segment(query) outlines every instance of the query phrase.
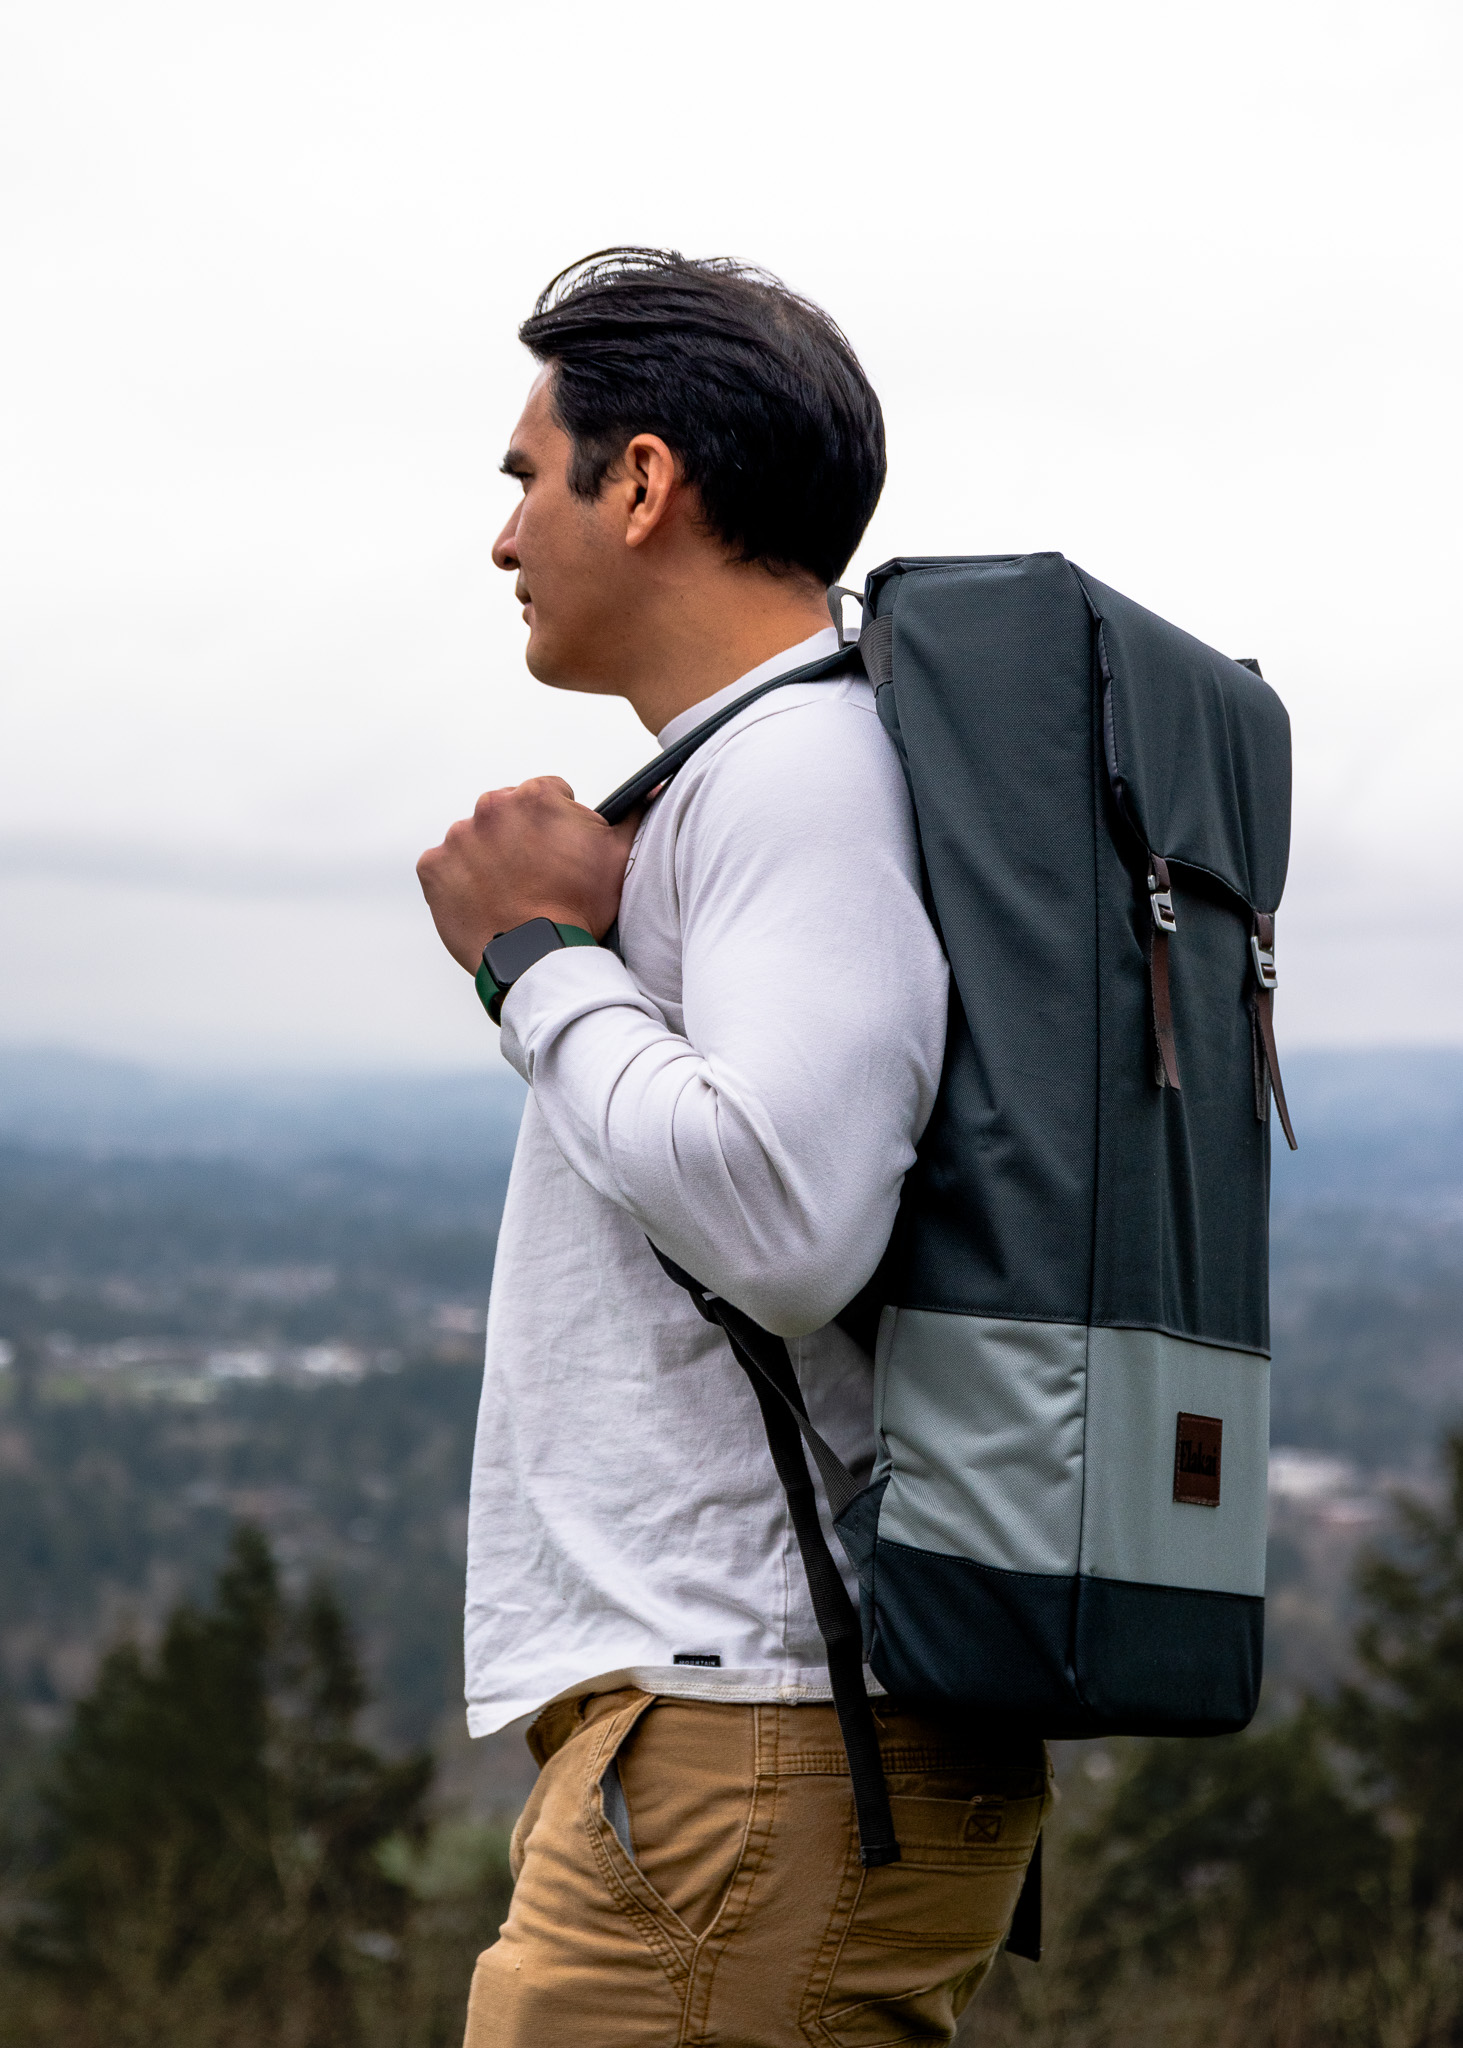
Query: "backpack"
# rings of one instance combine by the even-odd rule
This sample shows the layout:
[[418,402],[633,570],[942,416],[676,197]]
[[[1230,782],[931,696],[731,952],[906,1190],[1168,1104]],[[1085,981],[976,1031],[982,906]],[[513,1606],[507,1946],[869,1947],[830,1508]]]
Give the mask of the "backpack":
[[[1255,1712],[1261,1675],[1268,1441],[1268,1209],[1271,1099],[1293,1148],[1273,1034],[1274,922],[1289,855],[1290,762],[1288,717],[1254,663],[1230,661],[1052,553],[1020,556],[892,560],[868,577],[858,644],[764,684],[706,721],[599,806],[616,823],[758,695],[862,663],[908,780],[919,836],[926,903],[951,965],[950,1015],[942,1081],[879,1273],[839,1320],[875,1352],[877,1465],[861,1488],[808,1423],[784,1343],[657,1254],[707,1318],[722,1325],[757,1394],[809,1578],[850,1763],[865,1865],[898,1858],[862,1663],[898,1702],[1036,1736],[1207,1735],[1240,1730]],[[860,1582],[860,1622],[823,1538],[804,1442]],[[842,638],[842,591],[829,599]]]

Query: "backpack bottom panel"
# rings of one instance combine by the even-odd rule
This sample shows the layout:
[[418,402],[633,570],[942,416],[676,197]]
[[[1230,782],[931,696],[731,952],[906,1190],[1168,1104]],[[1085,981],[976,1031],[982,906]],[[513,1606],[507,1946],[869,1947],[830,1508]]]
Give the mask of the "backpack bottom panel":
[[863,1580],[871,1670],[894,1699],[1055,1738],[1100,1735],[1210,1735],[1236,1731],[1249,1722],[1257,1704],[1262,1666],[1264,1599],[1253,1596],[1119,1581],[1077,1574],[1059,1576],[1009,1571],[879,1538]]

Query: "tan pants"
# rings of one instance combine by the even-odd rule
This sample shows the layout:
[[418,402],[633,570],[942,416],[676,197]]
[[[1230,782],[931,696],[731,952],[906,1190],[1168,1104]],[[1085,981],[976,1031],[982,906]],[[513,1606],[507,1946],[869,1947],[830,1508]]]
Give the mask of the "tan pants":
[[[848,1771],[832,1707],[686,1703],[625,1689],[545,1711],[528,1736],[543,1768],[513,1837],[514,1895],[498,1941],[478,1959],[470,2000],[465,2048],[848,2048],[945,2042],[1005,1935],[1050,1795],[1041,1745],[1000,1748],[918,1715],[880,1707],[881,1742],[903,1860],[869,1872],[860,1867]],[[605,1777],[613,1762],[625,1800],[620,1811],[611,1783],[607,1817]],[[630,1851],[611,1824],[628,1812]]]

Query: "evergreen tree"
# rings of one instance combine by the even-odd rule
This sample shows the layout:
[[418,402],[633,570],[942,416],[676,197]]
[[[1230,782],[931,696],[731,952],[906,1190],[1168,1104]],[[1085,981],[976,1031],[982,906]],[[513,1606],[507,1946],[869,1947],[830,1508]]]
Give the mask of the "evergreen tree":
[[1327,1744],[1325,1718],[1314,1706],[1255,1734],[1219,1740],[1153,1740],[1138,1748],[1098,1823],[1079,1838],[1074,1849],[1087,1874],[1086,1900],[1073,1929],[1078,1960],[1088,1981],[1101,1983],[1130,1955],[1161,1971],[1205,1952],[1226,1969],[1243,1970],[1267,1952],[1283,1952],[1298,1975],[1354,1969],[1373,1953],[1388,1921],[1394,1851],[1375,1814],[1348,1790]]
[[1389,1541],[1362,1559],[1356,1581],[1362,1615],[1354,1640],[1360,1677],[1330,1702],[1309,1701],[1292,1716],[1238,1737],[1198,1742],[1154,1741],[1136,1747],[1105,1811],[1074,1845],[1088,1888],[1076,1925],[1077,1951],[1089,1981],[1100,1982],[1134,1954],[1162,1969],[1203,1947],[1240,1971],[1268,1951],[1301,1973],[1382,1976],[1403,1958],[1453,1952],[1463,1923],[1463,1431],[1444,1443],[1446,1487],[1439,1501],[1399,1496]]
[[385,1762],[353,1735],[364,1692],[343,1615],[323,1586],[296,1602],[283,1596],[267,1545],[258,1531],[237,1531],[211,1610],[176,1609],[153,1659],[128,1646],[110,1654],[60,1749],[47,1793],[51,1855],[39,1889],[44,1908],[21,1936],[31,1958],[62,1973],[94,2018],[109,2014],[108,2040],[277,2043],[286,2048],[346,2048],[359,2037],[353,1983],[365,1956],[389,1956],[405,1920],[409,1895],[382,1868],[377,1851],[392,1835],[420,1833],[431,1767],[426,1757]]
[[1444,1447],[1445,1492],[1438,1503],[1404,1495],[1395,1501],[1396,1533],[1388,1547],[1363,1559],[1356,1581],[1365,1612],[1355,1642],[1364,1682],[1344,1688],[1337,1703],[1334,1727],[1357,1759],[1363,1781],[1408,1853],[1410,1905],[1420,1918],[1448,1905],[1454,1917],[1463,1917],[1463,1435],[1462,1431],[1449,1436]]

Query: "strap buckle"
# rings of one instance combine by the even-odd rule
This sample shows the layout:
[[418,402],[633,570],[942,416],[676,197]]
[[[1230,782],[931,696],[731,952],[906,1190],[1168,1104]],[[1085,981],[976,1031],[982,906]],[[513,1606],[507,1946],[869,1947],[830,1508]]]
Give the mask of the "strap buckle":
[[1171,892],[1167,886],[1160,888],[1157,874],[1150,869],[1148,880],[1150,907],[1155,927],[1166,935],[1176,933],[1177,923]]
[[[844,647],[858,643],[862,630],[862,595],[858,592],[835,584],[828,587],[827,600],[831,621],[838,635],[840,647]],[[849,601],[858,604],[860,608],[860,616],[851,629],[846,622],[845,604]]]
[[1278,984],[1273,943],[1263,944],[1258,934],[1252,934],[1250,940],[1250,950],[1257,982],[1261,989],[1272,992]]

